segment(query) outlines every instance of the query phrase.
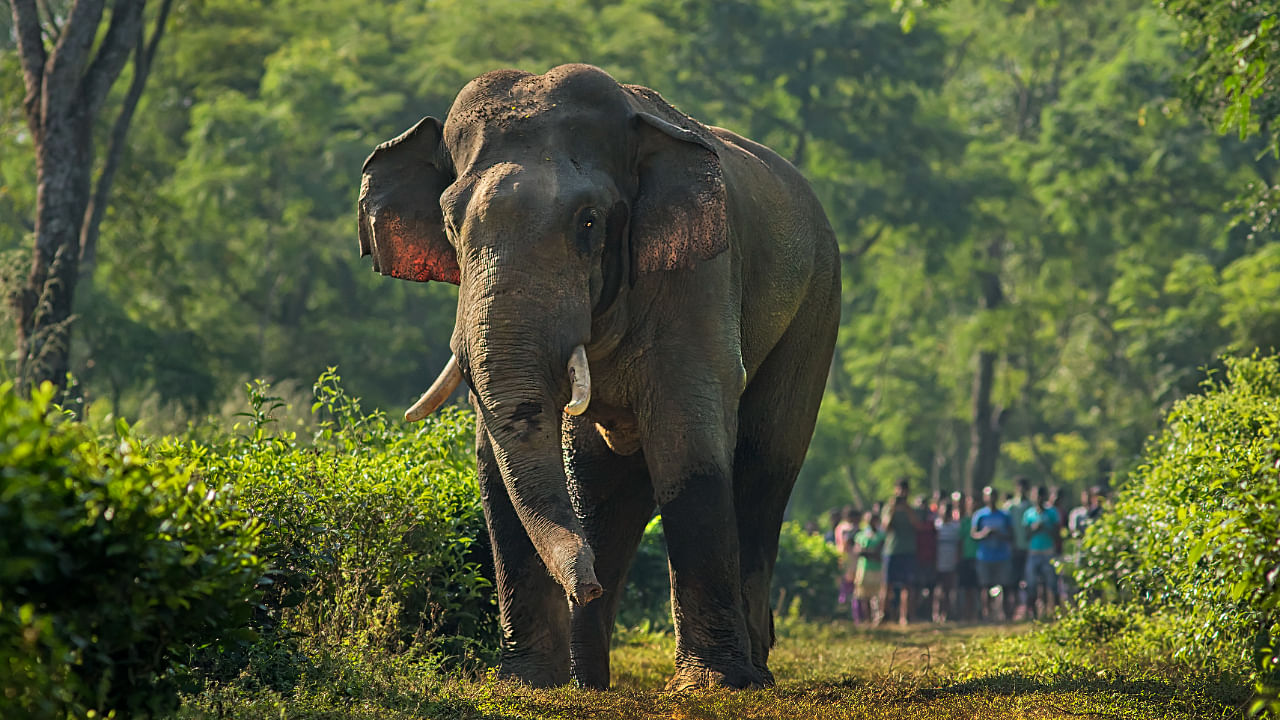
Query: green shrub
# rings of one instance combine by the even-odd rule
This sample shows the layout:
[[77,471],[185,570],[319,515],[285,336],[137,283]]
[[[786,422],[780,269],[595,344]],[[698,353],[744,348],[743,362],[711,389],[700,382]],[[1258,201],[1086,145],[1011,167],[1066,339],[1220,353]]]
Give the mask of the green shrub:
[[389,420],[382,412],[363,412],[358,400],[345,394],[332,368],[315,383],[315,434],[307,442],[274,426],[270,414],[280,403],[261,382],[249,387],[250,406],[244,423],[222,435],[205,433],[202,442],[182,449],[212,481],[236,484],[247,508],[263,522],[261,552],[270,564],[270,581],[256,625],[265,640],[239,655],[221,658],[220,678],[252,664],[256,680],[281,691],[294,684],[307,656],[318,662],[323,654],[339,648],[386,656],[402,654],[438,655],[452,662],[488,660],[497,644],[495,608],[480,564],[488,550],[477,545],[485,527],[475,482],[472,415],[449,407],[419,427]]
[[1280,485],[1280,358],[1227,358],[1225,379],[1206,382],[1203,394],[1180,401],[1168,414],[1165,430],[1148,444],[1146,458],[1103,519],[1091,526],[1086,536],[1080,576],[1082,589],[1089,595],[1137,607],[1147,612],[1175,611],[1193,619],[1175,644],[1181,659],[1248,672],[1258,684],[1261,698],[1274,697],[1279,680],[1277,644],[1280,640]]
[[820,536],[806,533],[800,523],[784,521],[779,539],[778,557],[773,580],[773,599],[777,609],[791,611],[793,607],[800,617],[811,619],[835,616],[840,572],[840,552]]
[[263,573],[255,554],[258,525],[237,507],[227,487],[196,478],[180,461],[150,458],[121,422],[115,436],[101,442],[86,427],[52,408],[53,387],[46,384],[26,401],[7,384],[0,387],[0,717],[68,717],[94,713],[139,717],[173,708],[191,649],[241,639],[252,609],[253,586]]
[[[839,553],[820,537],[807,534],[798,522],[784,522],[781,529],[777,562],[774,573],[772,599],[776,610],[811,619],[832,617],[835,613],[839,568]],[[618,618],[619,623],[628,628],[670,629],[671,625],[670,610],[670,588],[666,552],[660,516],[654,518],[648,525],[629,574]]]

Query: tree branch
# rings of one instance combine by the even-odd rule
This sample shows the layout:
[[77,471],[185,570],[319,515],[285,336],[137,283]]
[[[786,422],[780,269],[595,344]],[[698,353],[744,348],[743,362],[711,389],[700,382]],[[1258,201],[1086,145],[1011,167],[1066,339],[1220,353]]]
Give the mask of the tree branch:
[[11,0],[11,7],[26,92],[24,106],[29,127],[37,139],[41,136],[42,126],[40,110],[46,55],[37,6],[33,0]]
[[869,250],[879,239],[887,228],[889,224],[882,222],[876,230],[869,236],[856,248],[850,251],[841,254],[842,260],[851,262],[857,260]]
[[146,0],[116,0],[113,6],[109,27],[96,56],[84,74],[81,93],[90,114],[95,116],[127,62],[133,47],[138,46],[138,53],[142,54],[143,10]]
[[43,36],[51,43],[56,44],[61,34],[61,26],[58,21],[56,16],[49,4],[48,0],[39,0],[39,9],[43,11],[44,15],[44,19],[41,24],[42,32]]
[[41,114],[44,121],[51,117],[62,116],[76,102],[81,74],[92,47],[103,12],[104,0],[76,0],[55,47],[49,57],[44,79]]
[[103,167],[86,212],[86,220],[82,228],[81,245],[81,272],[83,276],[91,276],[96,259],[96,248],[101,221],[104,215],[111,187],[122,157],[132,119],[141,97],[161,39],[163,35],[173,0],[163,0],[158,12],[150,39],[145,45],[141,21],[137,27],[135,46],[133,77],[119,114],[113,126]]

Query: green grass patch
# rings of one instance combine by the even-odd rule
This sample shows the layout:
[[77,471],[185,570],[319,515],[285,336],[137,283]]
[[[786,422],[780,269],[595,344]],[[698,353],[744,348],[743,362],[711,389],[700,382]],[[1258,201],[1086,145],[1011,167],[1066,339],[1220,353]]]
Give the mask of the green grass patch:
[[783,622],[771,664],[780,682],[772,690],[666,693],[660,689],[672,671],[673,639],[669,634],[634,631],[619,632],[613,655],[614,688],[606,693],[570,687],[536,691],[512,682],[442,673],[428,661],[404,659],[370,663],[356,657],[330,661],[334,677],[305,678],[290,696],[268,693],[247,694],[232,685],[211,686],[190,698],[179,717],[188,719],[260,717],[350,719],[438,718],[445,720],[483,718],[666,718],[696,720],[739,718],[899,718],[917,720],[971,718],[1063,718],[1190,719],[1243,717],[1251,689],[1243,678],[1205,677],[1185,673],[1185,668],[1153,658],[1140,659],[1127,652],[1115,652],[1103,641],[1082,650],[1053,632],[1031,626],[1003,627],[984,626],[864,630],[843,622],[827,624]]

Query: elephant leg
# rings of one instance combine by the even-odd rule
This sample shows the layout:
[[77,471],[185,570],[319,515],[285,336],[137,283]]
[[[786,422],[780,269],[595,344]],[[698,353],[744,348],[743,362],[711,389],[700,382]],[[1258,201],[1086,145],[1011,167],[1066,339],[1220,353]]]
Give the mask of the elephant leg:
[[[658,377],[675,377],[674,388],[700,388],[703,398],[715,398],[721,404],[699,406],[687,396],[664,403],[660,397],[652,401],[663,409],[646,414],[644,448],[657,498],[661,502],[662,523],[667,546],[676,641],[675,674],[666,687],[673,690],[712,686],[761,687],[765,680],[752,665],[740,583],[738,536],[732,489],[731,449],[736,430],[736,392],[722,392],[726,381],[716,378],[679,377],[681,369],[671,364]],[[741,382],[736,372],[728,382]]]
[[566,416],[564,426],[571,494],[579,513],[588,542],[595,551],[597,576],[604,591],[602,596],[588,605],[570,607],[571,678],[586,687],[605,689],[610,685],[609,648],[615,619],[630,566],[656,505],[642,453],[622,457],[610,450],[591,422],[583,419]]
[[476,447],[478,479],[493,553],[502,638],[499,676],[516,678],[537,688],[566,684],[569,680],[569,607],[564,590],[551,576],[535,549],[514,509],[494,457],[492,443],[482,422],[477,418]]
[[774,681],[766,663],[774,641],[771,584],[778,548],[778,538],[785,508],[812,436],[829,365],[839,315],[835,297],[808,301],[797,315],[796,324],[789,328],[756,373],[740,401],[737,446],[735,452],[734,500],[738,524],[742,596],[750,638],[752,663],[769,685]]

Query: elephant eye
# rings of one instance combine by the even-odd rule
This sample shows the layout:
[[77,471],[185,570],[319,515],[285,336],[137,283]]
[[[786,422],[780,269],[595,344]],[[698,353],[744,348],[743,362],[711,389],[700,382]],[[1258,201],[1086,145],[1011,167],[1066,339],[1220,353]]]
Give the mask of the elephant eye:
[[582,252],[589,252],[594,249],[594,239],[599,237],[599,232],[604,226],[604,216],[599,210],[593,207],[588,207],[581,210],[577,213],[576,220],[577,239]]

